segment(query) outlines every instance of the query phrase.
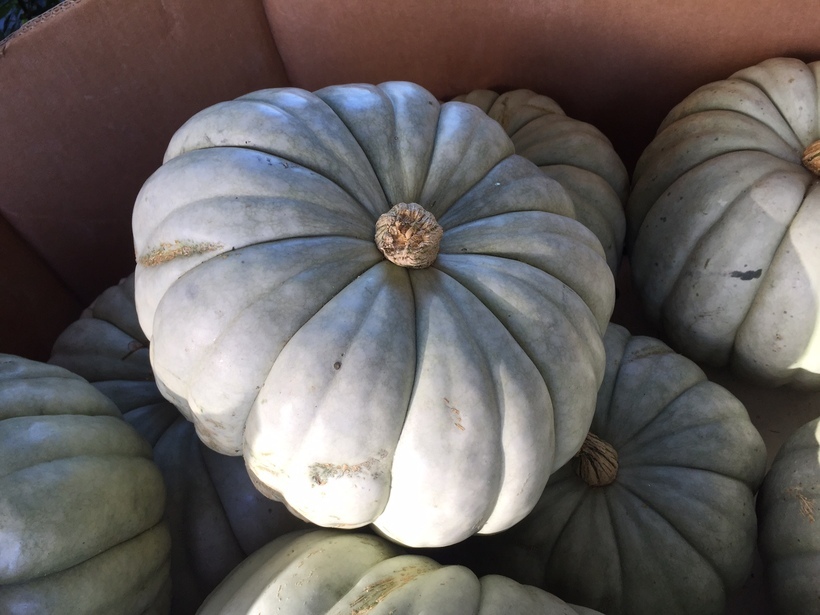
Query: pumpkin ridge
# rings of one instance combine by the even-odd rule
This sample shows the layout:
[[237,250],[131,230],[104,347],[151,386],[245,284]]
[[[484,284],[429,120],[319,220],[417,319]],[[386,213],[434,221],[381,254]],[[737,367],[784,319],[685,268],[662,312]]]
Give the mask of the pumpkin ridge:
[[[351,192],[351,187],[344,185],[338,180],[329,176],[313,166],[296,160],[273,148],[267,149],[239,144],[233,145],[219,145],[218,148],[234,147],[267,155],[272,155],[292,164],[305,168],[325,178],[350,195],[352,199],[366,211],[369,217],[374,218],[374,213]],[[251,92],[226,103],[251,103],[272,109],[278,113],[287,116],[292,121],[298,124],[302,123],[300,116],[294,113],[289,109],[264,98],[256,97],[257,92]],[[347,125],[326,101],[317,96],[312,92],[303,91],[296,88],[291,88],[298,94],[303,96],[307,94],[313,104],[317,101],[324,105],[333,117],[343,126],[358,148],[361,155],[370,165],[370,160],[360,143]],[[371,164],[370,168],[373,172],[374,179],[376,178],[383,197],[385,193]],[[386,196],[383,203],[387,203]],[[326,150],[323,145],[322,150]]]
[[812,189],[817,182],[816,181],[807,183],[804,192],[804,198],[800,203],[787,224],[783,225],[783,231],[778,241],[771,254],[771,258],[766,259],[768,266],[764,267],[761,275],[758,281],[758,291],[754,293],[751,301],[747,309],[735,330],[732,340],[732,344],[728,354],[730,361],[739,354],[736,350],[738,342],[742,336],[740,334],[746,325],[749,314],[756,306],[761,289],[766,287],[766,283],[770,277],[773,266],[779,255],[786,239],[789,236],[792,224],[802,209],[805,202],[805,197]]
[[[616,582],[614,586],[621,588],[624,586],[624,578],[626,571],[623,554],[627,551],[624,548],[623,541],[616,522],[617,516],[613,508],[612,498],[614,497],[613,490],[607,489],[603,489],[603,496],[606,506],[608,523],[607,526],[612,532],[613,541],[615,545],[615,554],[618,564],[618,574]],[[623,612],[625,601],[624,591],[618,591],[618,608],[617,612]],[[613,485],[618,485],[616,476],[616,481]]]
[[[681,542],[687,546],[692,553],[696,554],[699,559],[707,564],[708,568],[720,582],[723,590],[724,595],[729,595],[730,586],[728,582],[721,573],[720,568],[713,560],[707,557],[694,545],[691,539],[680,531],[678,526],[674,524],[660,511],[650,502],[646,500],[637,493],[629,486],[622,481],[616,484],[637,501],[646,510],[651,512],[659,519],[664,522],[667,530],[672,535],[679,537]],[[724,476],[717,473],[718,476]]]
[[[442,218],[453,205],[458,202],[459,198],[473,190],[491,170],[508,158],[516,155],[514,146],[510,139],[510,147],[512,151],[496,160],[489,166],[485,168],[483,173],[477,174],[470,186],[464,186],[460,194],[442,211],[435,200],[428,203],[419,203],[426,209],[432,213],[436,219]],[[420,185],[419,200],[426,193],[431,172],[438,151],[443,141],[440,137],[440,130],[442,113],[439,113],[433,145],[427,167],[427,174],[424,180]],[[463,160],[457,164],[449,164],[447,175],[441,175],[435,178],[441,186],[452,183],[452,177],[462,168]],[[469,123],[469,130],[461,130],[462,140],[464,144],[475,141],[474,135],[483,121]],[[488,116],[482,114],[482,117],[498,126],[505,138],[509,139],[504,130]],[[455,102],[456,105],[464,105],[473,109],[479,109],[473,105]]]
[[[610,443],[618,451],[620,467],[628,458],[630,443],[653,424],[656,420],[663,416],[667,408],[693,387],[688,387],[678,392],[673,398],[668,400],[665,406],[644,423],[638,429],[627,435],[616,445],[609,435],[612,430],[611,421],[616,420],[615,413],[612,412],[612,398],[608,399],[607,423],[601,426],[594,422],[592,427],[598,436]],[[646,338],[642,336],[630,336],[621,356],[621,362],[618,367],[612,391],[620,390],[622,379],[631,377],[624,372],[624,366],[633,362],[630,347]],[[648,358],[655,355],[641,355],[637,360]],[[667,354],[677,354],[670,350]],[[703,373],[703,379],[699,383],[707,378]]]
[[[332,108],[329,103],[322,98],[318,97],[332,112],[335,117],[342,123],[358,146],[368,163],[373,172],[381,190],[385,206],[384,211],[386,212],[394,204],[389,202],[383,180],[376,171],[376,167],[370,154],[360,141],[347,121]],[[341,184],[340,187],[359,203],[358,199],[347,191]],[[388,96],[383,97],[389,101],[392,109],[394,109],[393,101]],[[395,127],[395,113],[390,114],[394,119],[393,123]]]
[[[443,270],[439,267],[435,267],[439,272],[450,277],[463,287],[487,308],[493,315],[504,327],[526,355],[529,360],[537,369],[547,384],[547,376],[540,369],[537,362],[533,358],[527,347],[522,340],[518,339],[514,332],[510,330],[494,309],[483,302],[473,289],[466,285],[459,279],[454,276],[450,273]],[[559,281],[558,278],[532,265],[511,258],[500,256],[482,254],[479,256],[486,256],[520,263],[523,265],[531,267]],[[570,319],[564,318],[564,320],[569,323],[570,328],[577,334],[579,338],[583,337],[582,333],[576,328]],[[552,299],[552,297],[545,298],[551,306],[556,307],[556,303]],[[463,256],[457,254],[453,256]]]
[[[334,477],[336,476],[333,472],[340,472],[339,476],[344,476],[346,472],[356,473],[353,466],[343,468],[338,464],[332,464],[312,463],[310,474],[314,479],[322,469],[329,470]],[[362,313],[358,319],[357,332],[350,336],[351,343],[353,343],[362,327],[368,319],[366,318],[372,311],[376,305],[376,301],[372,300],[369,305],[367,311]],[[370,466],[381,460],[377,457],[387,458],[393,456],[388,453],[383,456],[371,457],[357,465],[366,471],[370,473]],[[401,427],[396,432],[397,436],[396,441],[392,442],[391,450],[395,452],[397,442],[401,437],[407,417],[407,412],[405,412]],[[300,457],[302,452],[303,447],[293,448],[293,454],[286,465],[290,465],[290,463],[294,457]],[[307,436],[311,431],[317,427],[316,422],[312,422],[310,428],[304,435],[302,442],[304,443],[312,441]],[[316,403],[320,406],[327,395],[331,393],[331,388],[327,387],[322,398],[317,398]],[[390,489],[388,485],[387,494],[384,500],[383,509],[389,499],[389,493]],[[392,484],[392,458],[391,462],[387,469],[390,471]],[[380,262],[365,270],[368,271],[382,263]],[[323,307],[333,299],[332,298],[326,302],[321,306]],[[415,375],[413,387],[415,387]],[[411,396],[413,390],[411,387]],[[412,283],[410,285],[412,291]]]
[[762,93],[765,98],[770,101],[773,107],[780,115],[786,125],[788,126],[795,138],[796,142],[800,143],[801,139],[794,130],[792,123],[788,118],[781,107],[771,95],[768,90],[755,80],[743,75],[734,74],[730,78],[748,83]]
[[[496,462],[500,466],[501,470],[498,475],[499,477],[496,487],[493,491],[492,501],[487,500],[485,510],[481,522],[482,527],[493,513],[497,505],[501,492],[501,487],[503,486],[505,459],[503,446],[501,444],[500,434],[503,433],[503,413],[498,394],[498,389],[495,385],[493,388],[494,398],[494,407],[499,411],[498,416],[500,428],[498,441]],[[436,267],[432,267],[440,275],[446,276],[452,280],[467,292],[471,294],[488,312],[495,316],[491,309],[485,304],[468,288],[452,276]],[[478,349],[484,359],[484,366],[491,365],[493,361],[489,361],[485,351],[481,344],[478,344],[474,336],[470,336],[473,347]],[[418,364],[419,357],[417,354],[417,360],[413,384],[411,390],[411,400],[416,389],[417,384]],[[421,311],[417,307],[415,291],[413,289],[413,302],[416,318]],[[522,352],[532,363],[532,359],[523,347],[521,347]],[[518,341],[505,326],[505,330],[518,344]],[[414,276],[408,271],[411,284],[411,290],[413,286],[412,281]],[[464,321],[464,314],[459,310],[454,310],[459,313]],[[418,337],[416,337],[416,348],[420,347]],[[416,332],[418,332],[420,327],[416,319]],[[405,422],[406,422],[409,412],[405,413]],[[404,431],[404,425],[403,423],[400,433]]]
[[[268,299],[272,290],[277,290],[307,274],[306,270],[302,269],[297,273],[283,280],[275,287],[269,287],[263,292],[259,292],[253,301],[248,301],[243,309],[238,310],[228,325],[222,327],[219,335],[210,346],[210,351],[203,352],[196,361],[192,368],[192,373],[199,373],[204,365],[209,364],[212,353],[218,350],[220,341],[234,332],[234,325],[241,321],[244,315],[260,303]],[[329,297],[316,303],[317,309],[291,332],[278,352],[288,344],[297,331],[303,327],[323,306],[340,292],[355,279],[384,260],[380,259],[366,268],[352,274],[350,279],[338,283],[336,288]],[[290,238],[269,242],[263,241],[243,247],[239,250],[251,249],[258,246],[266,247],[277,243],[302,240],[300,238]],[[260,386],[247,405],[248,414],[255,405],[262,388]],[[343,239],[360,242],[364,245],[373,244],[365,240],[343,236],[337,236]],[[271,357],[266,371],[268,372],[280,354]],[[319,267],[333,267],[333,262],[323,262]],[[325,236],[306,238],[310,240],[326,240]],[[185,272],[186,275],[204,263],[200,264]]]
[[[774,176],[778,175],[783,171],[773,170],[764,173],[744,189],[729,203],[723,209],[719,216],[706,228],[701,236],[693,244],[675,277],[673,283],[669,285],[669,291],[666,295],[659,309],[659,314],[666,314],[669,308],[668,303],[680,285],[685,283],[686,279],[685,272],[698,268],[693,262],[703,244],[715,233],[719,232],[726,217],[738,207],[740,202],[762,182]],[[723,352],[730,357],[734,351],[738,332],[747,318],[749,313],[754,306],[759,290],[751,296],[743,316],[739,318],[735,326],[732,346]],[[776,254],[789,230],[789,224],[783,226],[782,233],[772,253]],[[768,265],[757,283],[758,289],[763,287],[763,282],[772,266]],[[766,261],[771,263],[771,257]]]

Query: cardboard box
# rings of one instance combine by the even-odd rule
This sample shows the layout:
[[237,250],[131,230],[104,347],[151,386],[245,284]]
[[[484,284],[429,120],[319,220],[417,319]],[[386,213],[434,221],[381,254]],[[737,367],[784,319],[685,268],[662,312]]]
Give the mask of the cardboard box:
[[[97,294],[134,270],[130,225],[131,208],[142,182],[159,166],[169,137],[184,120],[208,105],[260,88],[290,85],[312,89],[335,83],[407,80],[418,82],[443,99],[481,87],[501,90],[526,87],[554,98],[571,117],[592,123],[609,137],[630,170],[667,111],[694,88],[773,56],[792,56],[807,61],[820,59],[820,13],[814,0],[680,0],[676,2],[601,0],[510,0],[504,3],[460,0],[406,0],[398,4],[365,0],[288,2],[281,0],[67,0],[0,43],[0,166],[4,179],[0,200],[0,351],[45,361],[57,336]],[[715,371],[709,373],[745,402],[772,455],[795,427],[820,414],[820,395],[760,389]],[[626,325],[635,333],[648,333],[624,272],[620,281],[622,294],[613,319]],[[732,605],[732,613],[769,613],[758,570]]]

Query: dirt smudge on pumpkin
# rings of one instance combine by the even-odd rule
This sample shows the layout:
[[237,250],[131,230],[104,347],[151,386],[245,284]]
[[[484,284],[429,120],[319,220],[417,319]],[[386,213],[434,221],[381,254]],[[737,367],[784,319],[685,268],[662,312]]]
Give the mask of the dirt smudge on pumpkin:
[[223,245],[219,243],[209,242],[200,242],[176,240],[172,243],[166,242],[160,243],[160,245],[148,251],[138,258],[138,263],[143,266],[150,267],[159,265],[180,257],[194,256],[222,249]]
[[373,478],[377,478],[382,475],[379,466],[382,461],[387,458],[388,453],[385,449],[379,450],[376,456],[356,464],[315,463],[309,466],[309,476],[313,486],[319,486],[327,484],[329,480],[338,478],[359,476],[369,474]]
[[756,269],[758,270],[738,271],[733,271],[729,276],[745,281],[749,281],[755,279],[760,278],[762,274],[762,269]]

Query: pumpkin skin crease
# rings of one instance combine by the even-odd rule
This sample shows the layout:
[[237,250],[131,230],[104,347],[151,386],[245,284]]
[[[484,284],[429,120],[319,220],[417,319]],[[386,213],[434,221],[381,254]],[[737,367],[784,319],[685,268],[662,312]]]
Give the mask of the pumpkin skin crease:
[[637,164],[627,208],[627,243],[630,251],[634,284],[650,318],[674,349],[703,364],[729,367],[737,375],[773,386],[816,389],[820,384],[820,249],[815,239],[820,228],[820,179],[800,159],[820,138],[819,62],[807,64],[792,58],[774,58],[697,89],[671,110]]
[[273,541],[239,565],[207,599],[199,614],[249,615],[253,613],[274,612],[292,615],[410,615],[420,613],[434,613],[442,615],[499,615],[503,613],[538,613],[542,615],[601,615],[596,611],[567,604],[555,596],[537,588],[523,585],[497,575],[478,577],[465,567],[442,565],[428,557],[405,553],[395,545],[376,536],[331,530],[314,530],[306,532],[295,532]]
[[617,614],[640,615],[661,612],[679,615],[724,614],[728,597],[743,584],[752,569],[757,531],[754,495],[762,481],[766,464],[765,446],[741,402],[717,384],[709,382],[698,366],[656,339],[630,335],[625,328],[611,324],[605,337],[608,362],[591,431],[617,452],[617,472],[612,483],[591,487],[579,476],[578,460],[572,461],[554,473],[532,513],[509,531],[487,538],[497,561],[507,562],[491,569],[525,583],[548,587],[569,601]]
[[[518,155],[500,126],[470,104],[439,102],[428,92],[410,83],[393,82],[376,86],[336,86],[313,93],[288,88],[258,92],[208,109],[191,119],[173,137],[164,163],[144,185],[134,209],[137,308],[141,326],[151,340],[151,361],[161,389],[195,425],[202,441],[223,454],[242,455],[259,489],[315,524],[355,528],[372,522],[395,540],[416,546],[454,543],[477,531],[496,531],[515,522],[531,507],[552,469],[573,455],[584,438],[603,368],[602,333],[614,304],[614,284],[597,237],[571,218],[573,206],[565,191]],[[445,229],[437,260],[427,269],[409,270],[386,261],[373,242],[375,220],[398,202],[421,203]],[[148,266],[140,263],[140,256],[177,241],[219,247]],[[572,367],[578,376],[563,384],[559,375]],[[533,326],[542,317],[551,323],[548,331]],[[567,248],[583,266],[568,264]],[[419,501],[419,487],[429,494]]]

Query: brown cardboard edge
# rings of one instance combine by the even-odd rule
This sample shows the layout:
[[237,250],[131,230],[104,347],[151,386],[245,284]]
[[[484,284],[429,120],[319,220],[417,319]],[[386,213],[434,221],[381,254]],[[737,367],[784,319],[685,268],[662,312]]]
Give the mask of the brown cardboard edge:
[[78,318],[82,308],[79,302],[36,253],[16,234],[11,226],[4,218],[0,217],[0,245],[2,249],[0,260],[0,287],[4,290],[0,308],[0,352],[22,356],[36,360],[45,361],[50,355],[53,342],[62,330]]

